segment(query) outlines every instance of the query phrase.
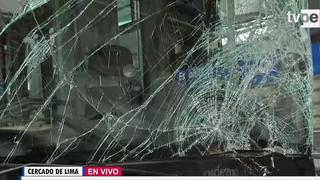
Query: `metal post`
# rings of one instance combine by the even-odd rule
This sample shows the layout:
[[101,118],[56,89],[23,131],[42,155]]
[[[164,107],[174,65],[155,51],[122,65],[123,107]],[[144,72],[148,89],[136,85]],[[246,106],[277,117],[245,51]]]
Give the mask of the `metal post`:
[[234,45],[236,41],[235,36],[235,4],[234,0],[226,0],[226,4],[227,20],[228,29],[230,33],[228,33],[228,42],[230,46],[230,43],[234,43]]

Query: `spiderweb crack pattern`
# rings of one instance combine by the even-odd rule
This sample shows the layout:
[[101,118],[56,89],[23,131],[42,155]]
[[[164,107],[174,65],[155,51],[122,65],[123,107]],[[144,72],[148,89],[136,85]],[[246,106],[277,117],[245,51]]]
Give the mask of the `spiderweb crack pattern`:
[[[312,115],[311,111],[312,75],[311,58],[307,33],[293,24],[287,23],[287,11],[297,12],[304,7],[303,1],[297,0],[280,1],[274,0],[261,0],[262,4],[258,14],[250,22],[229,24],[221,11],[219,22],[214,22],[209,28],[205,28],[200,15],[194,20],[194,30],[183,32],[182,28],[173,23],[166,23],[167,19],[173,17],[172,8],[175,3],[170,3],[151,13],[147,13],[124,28],[114,30],[111,25],[103,27],[99,26],[110,21],[117,9],[117,1],[79,0],[64,0],[45,21],[39,22],[34,11],[51,2],[47,0],[27,1],[23,9],[13,17],[11,22],[2,30],[1,35],[19,20],[32,13],[36,25],[23,39],[16,51],[24,51],[23,45],[29,39],[36,39],[34,45],[10,77],[6,78],[6,87],[0,99],[8,99],[1,111],[0,122],[12,121],[12,114],[24,111],[20,97],[21,90],[35,70],[47,61],[52,62],[53,77],[44,89],[50,93],[43,97],[34,110],[31,118],[13,118],[17,124],[23,124],[23,128],[14,136],[12,145],[6,156],[5,163],[10,162],[33,131],[36,124],[43,121],[51,126],[44,134],[50,137],[49,144],[53,149],[45,160],[48,165],[83,148],[90,152],[86,162],[109,162],[162,157],[168,158],[190,156],[201,156],[239,150],[262,150],[275,151],[285,154],[306,154],[312,141]],[[119,58],[125,55],[125,50],[114,50],[116,42],[130,32],[151,21],[160,14],[164,15],[155,27],[150,37],[142,37],[155,43],[154,61],[145,58],[148,65],[141,74],[147,76],[155,72],[161,71],[153,81],[143,91],[139,79],[123,77]],[[190,48],[173,65],[168,60],[168,54],[176,49],[178,43],[182,43],[199,36]],[[168,44],[159,48],[154,39],[162,40],[171,39]],[[237,12],[241,13],[250,1],[240,1],[244,4],[238,4]],[[99,62],[93,71],[91,65],[93,60]],[[134,101],[143,94],[143,101],[139,103]],[[83,116],[88,108],[91,112],[90,116]],[[234,36],[235,42],[228,38]],[[18,55],[12,61],[18,61]],[[98,68],[105,68],[101,73]],[[112,64],[118,68],[112,69]],[[160,33],[167,30],[166,34]]]

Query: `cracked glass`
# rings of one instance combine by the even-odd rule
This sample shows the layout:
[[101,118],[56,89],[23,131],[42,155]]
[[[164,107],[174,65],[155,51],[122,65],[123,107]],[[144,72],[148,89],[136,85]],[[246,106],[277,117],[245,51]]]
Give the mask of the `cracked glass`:
[[312,67],[308,32],[297,25],[287,21],[288,11],[297,12],[306,7],[307,3],[301,0],[242,0],[238,1],[166,0],[157,1],[145,0],[27,0],[22,8],[7,21],[0,34],[11,38],[6,44],[6,63],[2,65],[0,127],[1,136],[0,156],[4,158],[4,163],[15,162],[19,158],[31,154],[35,162],[44,162],[49,164],[63,162],[118,162],[153,159],[169,159],[181,157],[201,157],[217,154],[242,151],[275,152],[285,155],[301,154],[308,155],[312,146]]

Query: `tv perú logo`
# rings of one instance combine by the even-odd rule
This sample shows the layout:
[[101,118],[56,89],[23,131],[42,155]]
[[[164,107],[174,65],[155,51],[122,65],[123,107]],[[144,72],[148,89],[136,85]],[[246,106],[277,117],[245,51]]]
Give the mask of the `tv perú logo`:
[[293,23],[302,23],[302,26],[300,27],[307,28],[320,28],[320,24],[319,20],[320,14],[320,9],[304,9],[306,10],[301,10],[301,12],[299,13],[294,13],[289,11],[287,15],[288,15],[288,22]]

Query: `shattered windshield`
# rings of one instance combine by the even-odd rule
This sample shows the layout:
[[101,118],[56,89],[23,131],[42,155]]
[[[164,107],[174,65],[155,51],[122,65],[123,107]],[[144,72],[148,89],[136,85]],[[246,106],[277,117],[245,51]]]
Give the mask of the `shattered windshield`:
[[60,162],[120,162],[133,160],[166,159],[184,157],[200,157],[242,150],[267,151],[290,155],[294,154],[309,155],[312,144],[312,65],[308,32],[297,24],[288,22],[288,12],[298,12],[307,6],[306,0],[116,0],[26,0],[18,11],[12,14],[1,14],[1,37],[6,37],[7,41],[1,41],[0,52],[6,52],[0,62],[0,156],[4,163],[20,161],[22,157],[31,156],[35,162],[55,163]]

